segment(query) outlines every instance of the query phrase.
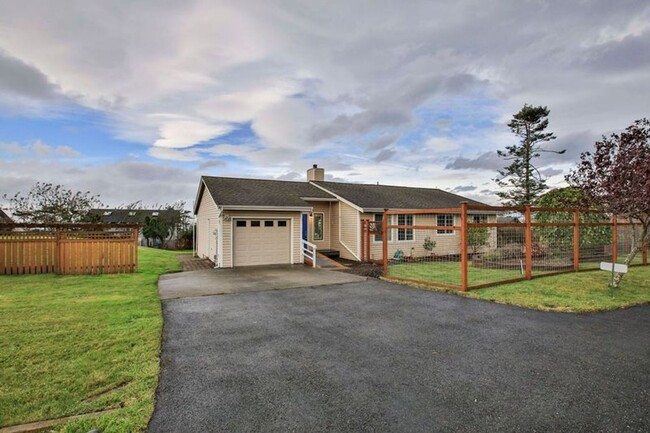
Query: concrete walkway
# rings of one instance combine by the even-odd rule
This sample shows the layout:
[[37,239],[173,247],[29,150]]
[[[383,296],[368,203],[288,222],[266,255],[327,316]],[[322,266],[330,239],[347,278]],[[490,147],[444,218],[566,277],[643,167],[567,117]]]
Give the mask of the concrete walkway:
[[308,267],[303,265],[278,265],[274,266],[246,267],[234,269],[211,269],[169,274],[161,276],[158,285],[161,299],[167,299],[249,292],[265,291],[340,284],[363,281],[367,278],[345,273]]

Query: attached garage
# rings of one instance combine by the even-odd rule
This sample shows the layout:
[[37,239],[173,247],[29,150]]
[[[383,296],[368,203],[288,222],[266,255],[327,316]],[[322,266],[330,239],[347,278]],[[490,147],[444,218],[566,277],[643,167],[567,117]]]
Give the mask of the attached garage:
[[217,268],[228,268],[264,265],[299,264],[304,262],[302,238],[308,234],[309,215],[313,213],[313,202],[334,200],[330,194],[306,182],[248,179],[203,176],[201,180],[195,202],[197,255],[212,260]]
[[292,263],[292,236],[290,219],[257,219],[235,218],[232,225],[233,229],[233,263],[235,267],[246,266]]

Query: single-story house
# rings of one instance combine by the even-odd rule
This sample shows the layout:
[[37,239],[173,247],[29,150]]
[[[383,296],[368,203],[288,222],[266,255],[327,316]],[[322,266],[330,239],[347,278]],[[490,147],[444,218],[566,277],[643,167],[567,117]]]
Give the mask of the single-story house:
[[[463,200],[471,204],[483,204],[439,189],[366,184],[345,183],[325,181],[324,169],[314,166],[307,171],[307,182],[202,176],[193,208],[196,219],[196,252],[199,257],[208,258],[218,267],[226,268],[254,265],[303,263],[302,239],[315,244],[319,250],[334,251],[343,258],[358,261],[362,258],[361,220],[381,221],[384,209],[441,209],[458,208]],[[388,242],[391,257],[398,249],[414,254],[426,254],[423,246],[425,234],[419,230],[395,229],[389,233]],[[451,226],[460,225],[460,216],[449,214],[409,215],[394,215],[392,224],[409,225]],[[437,254],[459,254],[459,232],[442,230],[433,233]],[[370,259],[382,260],[382,246],[381,235],[375,235],[371,242]],[[473,215],[475,222],[495,222],[496,214],[488,212],[477,213]]]
[[[146,219],[151,218],[159,219],[173,226],[172,232],[168,238],[165,247],[174,249],[178,238],[178,226],[181,220],[181,215],[179,210],[173,209],[92,209],[88,212],[96,220],[104,224],[128,224],[144,226]],[[139,244],[145,246],[160,246],[158,245],[148,245],[154,241],[145,239],[142,228],[139,231]]]

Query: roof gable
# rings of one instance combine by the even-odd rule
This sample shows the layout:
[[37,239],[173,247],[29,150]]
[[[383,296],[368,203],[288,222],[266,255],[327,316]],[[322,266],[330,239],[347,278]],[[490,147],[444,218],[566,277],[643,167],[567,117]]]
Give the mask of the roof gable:
[[218,206],[236,206],[294,208],[307,208],[311,206],[303,198],[332,199],[332,195],[306,182],[302,182],[256,179],[203,176],[199,191],[195,212],[198,210],[198,202],[201,198],[201,189],[204,185]]

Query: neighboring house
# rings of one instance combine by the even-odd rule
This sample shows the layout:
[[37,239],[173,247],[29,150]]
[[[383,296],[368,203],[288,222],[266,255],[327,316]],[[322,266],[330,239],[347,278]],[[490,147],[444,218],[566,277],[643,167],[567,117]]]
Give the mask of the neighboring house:
[[[180,221],[180,211],[172,209],[90,209],[90,216],[96,216],[99,222],[106,224],[131,224],[144,226],[147,217],[152,218],[159,218],[164,221]],[[176,228],[168,239],[166,247],[170,248],[174,248],[178,237],[178,232]],[[143,234],[142,226],[139,231],[139,244],[146,245],[147,241]]]
[[11,224],[9,223],[14,223],[14,222],[11,217],[1,209],[0,210],[0,223]]
[[[196,218],[196,255],[212,260],[216,266],[226,268],[251,265],[303,263],[302,239],[314,243],[320,250],[335,250],[342,258],[359,261],[361,256],[361,219],[382,220],[384,209],[429,209],[458,208],[463,200],[475,205],[481,203],[438,189],[331,182],[324,181],[324,170],[315,165],[307,171],[307,182],[301,182],[203,176],[200,181],[194,207]],[[389,255],[393,255],[397,249],[421,255],[426,254],[423,245],[425,235],[424,231],[399,229],[389,232]],[[396,215],[393,224],[406,224],[448,226],[460,225],[459,215]],[[459,237],[458,232],[434,234],[436,254],[459,254]],[[382,260],[381,235],[372,240],[370,259]],[[484,212],[472,216],[476,222],[495,221],[494,213]]]

